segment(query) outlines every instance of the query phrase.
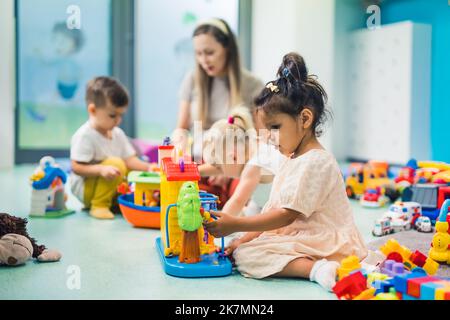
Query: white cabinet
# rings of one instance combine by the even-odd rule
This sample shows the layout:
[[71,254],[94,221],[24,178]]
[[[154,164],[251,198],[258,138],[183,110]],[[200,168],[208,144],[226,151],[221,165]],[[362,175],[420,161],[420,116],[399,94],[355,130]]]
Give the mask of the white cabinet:
[[407,22],[382,26],[380,29],[370,30],[366,29],[353,32],[350,37],[348,63],[347,109],[348,121],[347,129],[348,148],[347,153],[349,157],[359,159],[376,159],[385,160],[391,163],[404,164],[411,158],[426,160],[430,158],[430,91],[431,57],[431,26]]

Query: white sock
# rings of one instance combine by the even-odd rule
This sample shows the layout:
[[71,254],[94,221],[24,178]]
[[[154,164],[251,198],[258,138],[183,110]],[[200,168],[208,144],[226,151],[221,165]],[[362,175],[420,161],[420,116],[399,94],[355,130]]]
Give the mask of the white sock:
[[323,259],[318,261],[314,264],[310,274],[310,280],[316,282],[328,291],[332,292],[332,288],[336,282],[336,278],[337,268],[339,267],[339,263],[335,261],[330,261]]

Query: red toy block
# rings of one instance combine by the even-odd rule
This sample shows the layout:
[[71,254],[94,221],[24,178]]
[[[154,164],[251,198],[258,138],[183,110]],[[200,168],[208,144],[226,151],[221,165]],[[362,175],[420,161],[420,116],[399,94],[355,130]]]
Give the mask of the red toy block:
[[403,263],[403,258],[400,253],[394,251],[394,252],[389,253],[386,258],[386,260],[393,260],[400,263]]
[[416,298],[420,298],[420,288],[421,284],[440,280],[439,278],[427,276],[428,277],[424,277],[409,279],[407,282],[407,294]]
[[363,274],[358,271],[347,276],[340,280],[336,284],[332,289],[333,291],[340,300],[342,296],[343,298],[351,300],[362,292],[367,289],[367,281]]
[[419,251],[417,249],[412,255],[411,253],[410,259],[413,263],[420,267],[422,267],[425,265],[427,257]]

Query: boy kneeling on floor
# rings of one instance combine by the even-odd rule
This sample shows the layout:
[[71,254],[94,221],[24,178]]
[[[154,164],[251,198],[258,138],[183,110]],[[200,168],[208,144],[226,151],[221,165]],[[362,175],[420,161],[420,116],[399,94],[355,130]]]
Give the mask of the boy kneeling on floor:
[[86,101],[89,118],[76,132],[72,137],[70,155],[72,167],[71,184],[71,189],[74,195],[88,208],[91,216],[100,219],[114,219],[111,208],[116,195],[117,186],[121,183],[129,170],[149,171],[151,166],[137,157],[134,149],[124,132],[118,126],[122,119],[123,114],[127,111],[129,99],[127,91],[118,81],[109,77],[97,77],[88,82],[86,90]]

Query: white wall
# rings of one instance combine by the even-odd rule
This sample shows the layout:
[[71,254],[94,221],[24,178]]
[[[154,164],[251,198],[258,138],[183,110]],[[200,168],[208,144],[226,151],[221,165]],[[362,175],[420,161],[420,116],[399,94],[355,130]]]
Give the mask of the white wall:
[[14,114],[15,92],[15,63],[14,50],[15,46],[14,27],[14,0],[1,0],[0,3],[0,98],[0,169],[12,167],[14,163]]
[[[329,95],[331,105],[333,100],[333,68],[334,34],[334,0],[284,0],[280,1],[264,0],[253,1],[252,31],[252,71],[259,76],[266,82],[275,79],[275,75],[284,54],[293,51],[297,52],[303,56],[310,73],[317,75],[319,80]],[[331,135],[331,130],[327,127],[325,131],[328,132],[320,139],[326,148],[332,148]]]
[[344,132],[346,115],[345,111],[346,107],[342,89],[343,84],[341,74],[345,69],[346,46],[344,41],[348,31],[357,26],[361,20],[361,5],[359,0],[284,0],[280,1],[262,0],[253,1],[252,34],[252,71],[266,82],[275,79],[275,75],[283,55],[291,51],[295,51],[301,54],[304,58],[310,73],[317,75],[320,83],[324,86],[329,98],[328,104],[334,115],[333,120],[329,120],[324,128],[324,135],[320,140],[326,148],[332,151],[338,159],[345,159],[345,147],[346,141]]

